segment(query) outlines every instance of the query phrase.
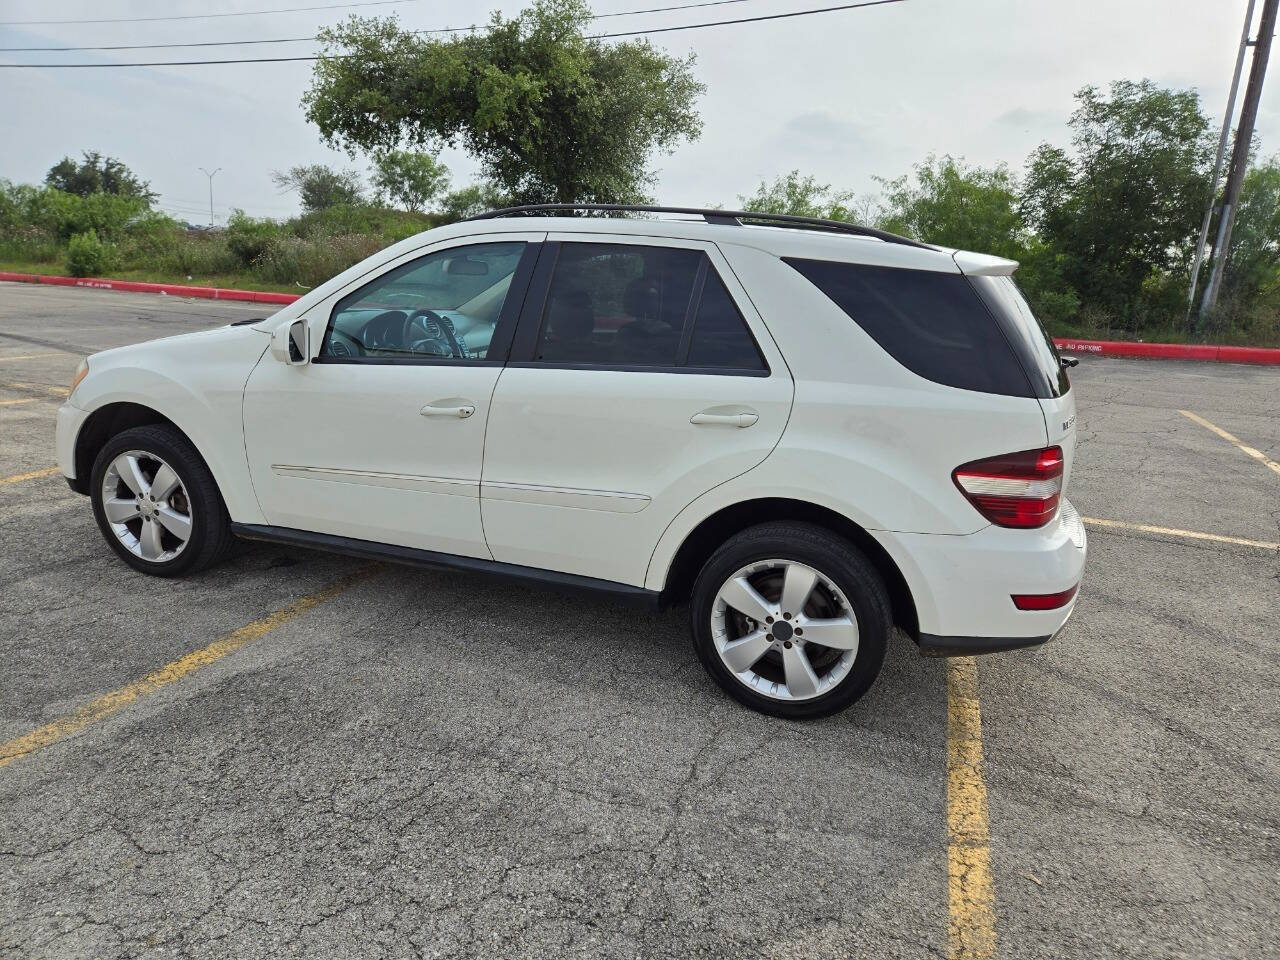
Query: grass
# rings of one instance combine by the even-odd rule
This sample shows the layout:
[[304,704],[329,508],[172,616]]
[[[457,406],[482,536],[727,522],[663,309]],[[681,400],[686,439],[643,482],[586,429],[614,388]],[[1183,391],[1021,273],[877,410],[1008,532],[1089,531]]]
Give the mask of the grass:
[[[104,273],[100,279],[106,279],[252,290],[262,292],[274,292],[302,294],[310,288],[267,281],[247,272],[184,275],[152,269],[112,269]],[[71,276],[63,262],[28,262],[8,260],[0,260],[0,271],[59,276]]]

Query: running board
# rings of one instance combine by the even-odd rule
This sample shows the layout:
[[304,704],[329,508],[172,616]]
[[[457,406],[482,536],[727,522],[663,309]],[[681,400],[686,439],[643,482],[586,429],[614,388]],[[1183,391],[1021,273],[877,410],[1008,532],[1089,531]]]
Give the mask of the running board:
[[656,609],[661,606],[662,593],[616,582],[519,565],[326,534],[280,527],[232,522],[231,531],[243,539],[275,543],[424,568],[474,573],[512,582],[538,585],[569,593],[604,595],[626,603]]

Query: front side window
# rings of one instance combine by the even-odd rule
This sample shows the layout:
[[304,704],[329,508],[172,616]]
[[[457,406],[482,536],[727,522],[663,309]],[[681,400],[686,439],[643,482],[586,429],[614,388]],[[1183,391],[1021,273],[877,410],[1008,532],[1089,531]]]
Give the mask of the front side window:
[[489,357],[490,347],[515,272],[526,246],[525,242],[498,242],[456,247],[434,252],[390,271],[341,299],[333,309],[319,354],[320,358],[347,359],[355,358],[476,361],[503,357]]
[[706,368],[764,370],[764,363],[745,322],[706,255],[698,250],[641,245],[562,243],[544,306],[535,360],[543,363],[631,368]]

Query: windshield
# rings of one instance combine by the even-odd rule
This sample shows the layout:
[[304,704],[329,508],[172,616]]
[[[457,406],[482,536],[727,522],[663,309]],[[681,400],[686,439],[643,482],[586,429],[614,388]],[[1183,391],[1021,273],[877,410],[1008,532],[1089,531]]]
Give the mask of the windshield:
[[1015,351],[1022,361],[1038,395],[1042,397],[1056,397],[1065,394],[1071,387],[1052,339],[1037,318],[1017,285],[1011,276],[972,276],[970,280],[999,322]]

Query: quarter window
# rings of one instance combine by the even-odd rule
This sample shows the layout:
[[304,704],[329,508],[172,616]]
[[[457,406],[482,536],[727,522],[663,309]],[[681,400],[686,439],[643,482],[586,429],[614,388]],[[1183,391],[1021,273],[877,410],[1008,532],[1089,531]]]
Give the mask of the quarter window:
[[784,257],[784,261],[814,284],[897,361],[918,375],[941,384],[976,391],[1020,397],[1033,396],[1027,376],[1000,327],[968,281],[962,274]]
[[758,347],[723,282],[714,269],[708,269],[695,319],[687,360],[687,366],[752,370],[763,370],[765,366]]
[[319,355],[331,359],[436,360],[479,361],[505,358],[489,353],[511,282],[526,244],[522,242],[499,242],[456,247],[434,252],[388,272],[340,300],[333,309]]
[[550,364],[601,366],[617,368],[662,368],[691,367],[764,370],[763,362],[745,322],[705,253],[698,250],[641,245],[566,242],[561,245],[544,306],[535,360]]

